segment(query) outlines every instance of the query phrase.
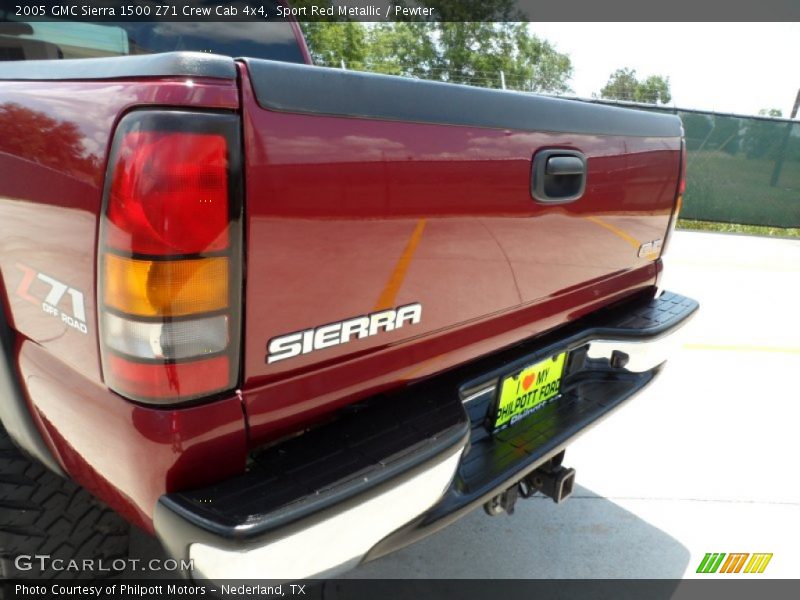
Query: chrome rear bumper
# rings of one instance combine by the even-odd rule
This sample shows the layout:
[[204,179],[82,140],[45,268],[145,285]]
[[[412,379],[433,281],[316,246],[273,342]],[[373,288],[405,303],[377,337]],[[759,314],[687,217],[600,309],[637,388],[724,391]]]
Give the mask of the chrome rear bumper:
[[[206,489],[163,496],[157,504],[154,519],[156,531],[172,557],[193,560],[192,577],[206,580],[247,579],[282,581],[329,577],[422,538],[469,512],[531,472],[648,385],[685,333],[685,325],[698,309],[696,301],[669,292],[657,298],[628,303],[510,349],[402,391],[395,398],[377,398],[373,405],[294,439],[282,454],[302,456],[295,466],[262,460],[262,469]],[[517,425],[494,434],[487,425],[499,380],[552,352],[570,351],[560,398]],[[351,473],[337,472],[326,479],[326,469],[304,466],[308,449],[313,448],[311,463],[325,464],[328,470],[337,470],[339,453],[356,446],[372,460]],[[304,484],[288,488],[275,469]],[[419,435],[407,450],[390,444],[406,443],[411,429]],[[285,490],[303,490],[295,498]]]
[[248,550],[225,549],[206,543],[192,543],[188,549],[195,568],[193,576],[210,580],[255,578],[281,581],[306,579],[312,577],[331,577],[357,565],[370,549],[387,536],[429,509],[442,497],[455,476],[463,446],[428,465],[424,469],[400,482],[393,482],[384,489],[350,507],[315,516],[312,522]]

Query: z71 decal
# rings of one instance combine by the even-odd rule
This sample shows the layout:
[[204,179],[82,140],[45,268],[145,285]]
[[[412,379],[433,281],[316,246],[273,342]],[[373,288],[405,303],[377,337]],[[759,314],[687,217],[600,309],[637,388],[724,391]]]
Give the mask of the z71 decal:
[[268,343],[266,361],[269,364],[326,348],[350,342],[354,340],[376,335],[381,331],[387,332],[402,328],[406,325],[414,325],[421,321],[422,306],[418,302],[396,308],[381,311],[325,325],[272,338]]
[[[23,299],[35,305],[40,306],[43,312],[57,318],[70,327],[84,334],[88,334],[84,297],[84,293],[52,277],[17,262],[16,266],[23,272],[23,277],[16,290],[16,294]],[[62,301],[68,310],[61,307]]]

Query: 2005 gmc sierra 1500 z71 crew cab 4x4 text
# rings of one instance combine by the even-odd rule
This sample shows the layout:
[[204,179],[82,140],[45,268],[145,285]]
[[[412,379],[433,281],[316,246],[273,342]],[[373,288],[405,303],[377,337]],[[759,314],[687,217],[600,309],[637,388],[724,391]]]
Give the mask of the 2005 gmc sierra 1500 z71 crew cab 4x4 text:
[[[67,558],[126,558],[130,524],[157,536],[171,557],[192,561],[196,579],[326,577],[409,544],[483,505],[488,513],[512,512],[516,498],[542,492],[559,502],[571,494],[575,471],[561,464],[567,444],[651,383],[697,302],[659,289],[662,259],[682,198],[684,163],[681,123],[677,117],[570,100],[311,66],[297,23],[235,24],[242,35],[215,36],[214,23],[75,24],[68,37],[24,23],[0,23],[0,42],[11,60],[0,65],[0,416],[5,431],[0,466],[0,551],[4,576],[58,576],[52,569],[19,571],[14,557],[59,552]],[[208,49],[212,52],[171,52],[174,47]]]

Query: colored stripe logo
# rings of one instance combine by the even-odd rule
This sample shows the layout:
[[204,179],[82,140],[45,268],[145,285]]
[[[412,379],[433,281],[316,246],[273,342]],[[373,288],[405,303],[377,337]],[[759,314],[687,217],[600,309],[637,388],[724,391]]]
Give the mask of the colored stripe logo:
[[707,574],[720,573],[732,574],[741,573],[759,574],[764,572],[773,555],[772,553],[756,553],[752,554],[746,553],[706,553],[700,564],[695,572]]

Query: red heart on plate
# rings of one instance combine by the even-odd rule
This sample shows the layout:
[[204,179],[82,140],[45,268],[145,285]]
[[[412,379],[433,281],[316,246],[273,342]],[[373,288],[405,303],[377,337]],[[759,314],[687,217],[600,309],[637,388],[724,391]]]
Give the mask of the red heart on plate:
[[523,389],[527,391],[535,381],[536,375],[537,374],[533,373],[528,375],[523,379],[522,386],[523,384]]

